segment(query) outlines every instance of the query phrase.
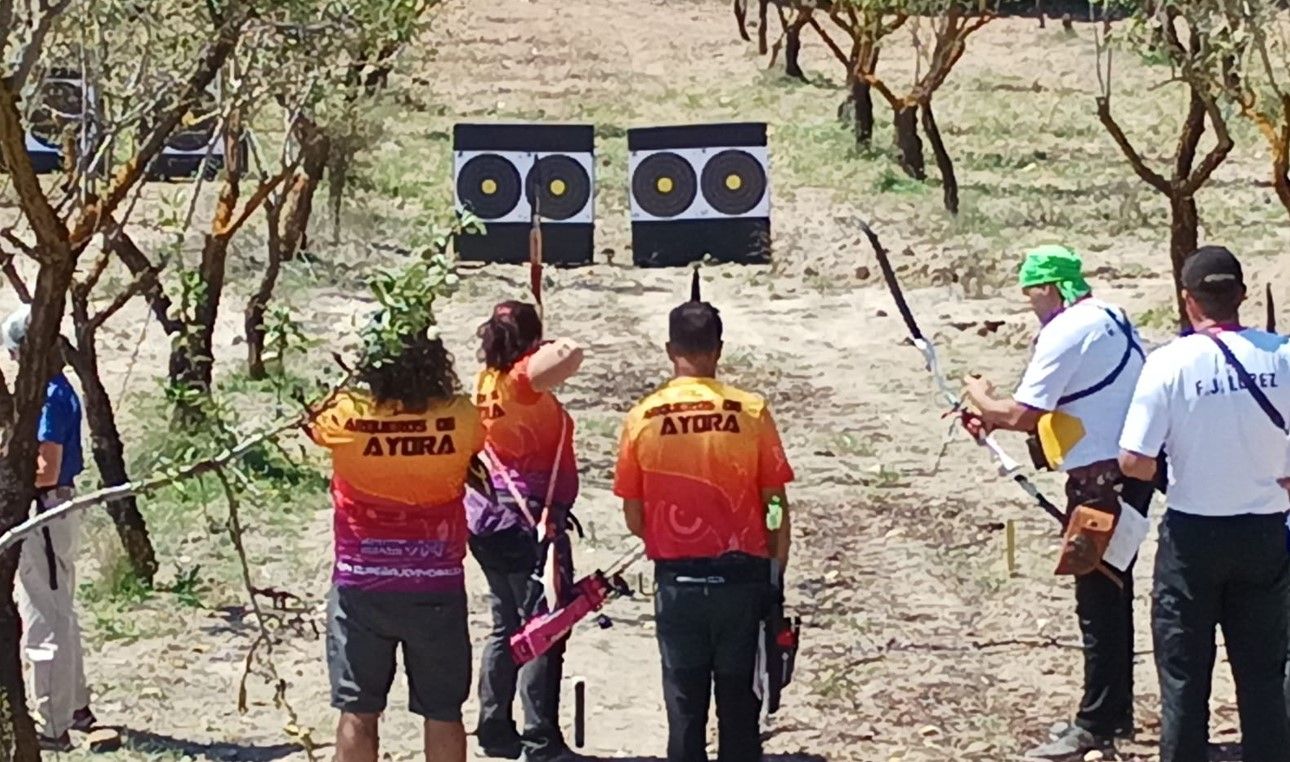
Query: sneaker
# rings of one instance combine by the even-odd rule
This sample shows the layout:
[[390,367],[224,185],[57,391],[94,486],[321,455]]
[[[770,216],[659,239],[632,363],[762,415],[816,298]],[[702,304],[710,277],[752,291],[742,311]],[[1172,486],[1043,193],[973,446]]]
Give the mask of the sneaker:
[[523,754],[522,744],[518,738],[512,742],[494,745],[487,745],[481,744],[480,751],[485,757],[499,759],[520,760]]
[[87,732],[93,729],[97,724],[97,719],[89,707],[88,706],[76,711],[73,716],[72,729],[82,732]]
[[[1123,724],[1116,727],[1110,735],[1117,740],[1134,740],[1136,733],[1136,728],[1131,719]],[[1049,729],[1049,740],[1055,740],[1064,734],[1074,726],[1072,722],[1061,721],[1053,724]]]
[[40,749],[45,751],[62,752],[68,752],[74,749],[69,733],[65,731],[61,736],[55,737],[46,736],[42,734],[38,734],[38,740]]
[[1097,736],[1082,728],[1071,725],[1050,741],[1028,751],[1025,756],[1031,759],[1065,760],[1083,757],[1087,752],[1108,748],[1112,743],[1111,737]]

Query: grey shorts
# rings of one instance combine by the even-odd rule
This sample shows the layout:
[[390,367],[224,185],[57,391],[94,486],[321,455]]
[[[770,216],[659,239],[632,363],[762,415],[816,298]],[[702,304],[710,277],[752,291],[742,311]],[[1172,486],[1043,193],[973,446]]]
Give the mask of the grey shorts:
[[471,652],[465,594],[387,592],[335,587],[329,592],[326,648],[333,707],[347,713],[376,714],[384,711],[395,672],[395,651],[401,646],[410,695],[409,710],[429,720],[460,723],[472,676]]

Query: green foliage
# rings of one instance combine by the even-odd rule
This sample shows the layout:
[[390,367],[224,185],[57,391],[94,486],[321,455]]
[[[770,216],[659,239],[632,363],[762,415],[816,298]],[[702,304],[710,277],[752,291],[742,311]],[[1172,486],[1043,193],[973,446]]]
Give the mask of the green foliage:
[[453,235],[462,232],[482,232],[482,227],[477,219],[468,215],[456,220],[449,228],[435,228],[430,245],[405,266],[378,270],[367,282],[378,304],[378,311],[360,331],[364,347],[364,362],[378,367],[403,351],[406,338],[428,334],[436,335],[434,304],[438,299],[450,296],[458,285],[459,279],[448,253]]

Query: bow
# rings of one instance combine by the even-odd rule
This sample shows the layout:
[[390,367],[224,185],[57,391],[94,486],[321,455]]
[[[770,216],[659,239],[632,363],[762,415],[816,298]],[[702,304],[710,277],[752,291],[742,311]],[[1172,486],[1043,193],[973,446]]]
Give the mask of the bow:
[[1270,333],[1276,333],[1276,321],[1275,308],[1271,283],[1265,285],[1266,305],[1266,330]]
[[539,177],[538,187],[533,188],[532,196],[533,200],[531,215],[531,227],[529,239],[529,265],[530,287],[540,320],[543,316],[543,307],[541,291],[542,287],[542,269],[543,265],[542,250],[542,235],[540,215],[540,200],[541,186]]
[[[941,372],[935,346],[921,331],[906,301],[891,264],[888,252],[882,245],[877,235],[868,224],[861,220],[859,226],[868,239],[875,253],[884,279],[909,332],[913,344],[921,353],[939,391],[955,414],[963,412],[962,402],[951,389]],[[1010,478],[1035,500],[1039,507],[1064,525],[1067,521],[1064,513],[1041,493],[1026,475],[1020,472],[1020,465],[1004,451],[991,435],[975,436],[976,443],[988,450],[998,467],[998,475]]]

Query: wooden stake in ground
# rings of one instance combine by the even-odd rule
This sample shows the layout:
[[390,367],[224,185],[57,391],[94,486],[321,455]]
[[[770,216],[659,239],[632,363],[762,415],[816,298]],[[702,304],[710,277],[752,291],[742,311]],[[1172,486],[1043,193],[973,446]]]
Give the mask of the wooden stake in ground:
[[1016,544],[1016,525],[1014,520],[1008,519],[1005,526],[1006,546],[1006,563],[1009,577],[1017,577]]

